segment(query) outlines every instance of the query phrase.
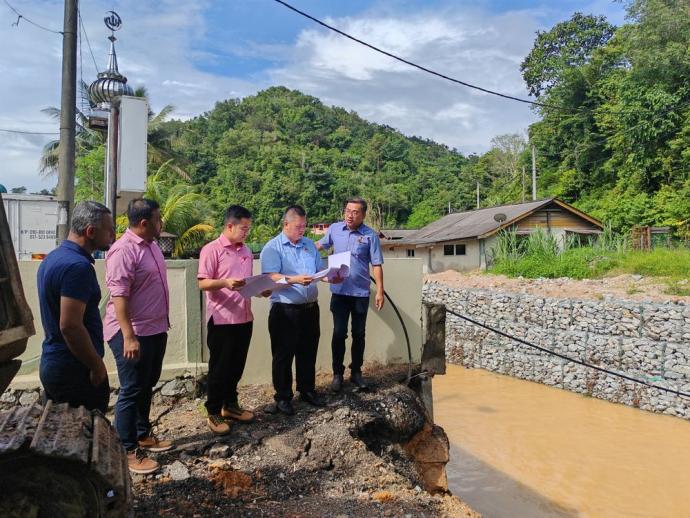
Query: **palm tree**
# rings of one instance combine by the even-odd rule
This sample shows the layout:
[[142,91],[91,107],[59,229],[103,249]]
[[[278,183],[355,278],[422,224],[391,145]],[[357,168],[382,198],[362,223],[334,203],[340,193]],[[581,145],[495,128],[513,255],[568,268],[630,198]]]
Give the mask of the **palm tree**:
[[[185,182],[180,182],[175,173],[170,170],[169,160],[147,179],[147,189],[143,197],[154,200],[159,204],[162,222],[162,230],[177,236],[175,248],[173,255],[178,256],[184,253],[199,248],[206,240],[207,234],[214,231],[214,227],[211,221],[207,198],[195,191],[193,186]],[[118,234],[124,231],[127,225],[126,215],[118,217],[117,225]]]
[[[83,113],[79,108],[76,108],[76,126],[75,145],[77,157],[83,155],[105,142],[105,138],[104,133],[88,128],[88,116]],[[57,174],[58,167],[59,145],[59,140],[52,140],[47,143],[43,149],[39,164],[39,175],[46,177]],[[47,107],[40,111],[57,121],[60,121],[61,109],[54,107]],[[82,94],[88,91],[88,85],[82,81],[80,87]]]
[[[159,167],[168,162],[167,166],[176,173],[178,177],[189,182],[191,178],[187,171],[175,162],[181,162],[181,159],[168,150],[166,140],[161,133],[161,128],[163,124],[175,109],[174,105],[165,105],[157,114],[149,109],[148,135],[147,144],[148,164],[153,167]],[[88,124],[88,116],[77,108],[76,113],[76,152],[77,156],[85,155],[96,147],[105,143],[105,132],[89,129]],[[44,146],[39,165],[39,171],[42,176],[51,176],[57,174],[59,140],[54,140],[49,142]],[[49,107],[40,111],[57,120],[60,120],[60,109],[53,107]],[[134,96],[149,99],[147,87],[141,86],[134,90]],[[82,81],[80,87],[82,94],[88,96],[88,85]]]

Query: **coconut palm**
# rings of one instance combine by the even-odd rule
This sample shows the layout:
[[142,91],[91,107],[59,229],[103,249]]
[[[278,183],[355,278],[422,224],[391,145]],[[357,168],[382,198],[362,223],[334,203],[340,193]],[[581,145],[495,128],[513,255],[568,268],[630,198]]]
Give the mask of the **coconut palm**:
[[[190,181],[190,174],[178,163],[182,160],[174,156],[167,148],[167,142],[161,131],[162,126],[176,107],[172,105],[165,105],[157,114],[149,109],[148,117],[147,160],[150,166],[157,168],[169,161],[166,167],[175,172],[178,177],[186,181]],[[105,142],[105,132],[88,128],[88,116],[77,108],[76,113],[76,130],[75,143],[77,156],[84,155]],[[44,176],[51,176],[57,174],[59,140],[54,140],[49,142],[44,146],[39,165],[39,173]],[[49,107],[40,111],[59,121],[61,110],[55,107]],[[149,99],[147,87],[141,86],[134,90],[134,96]],[[80,87],[82,94],[88,96],[88,85],[82,81]]]
[[171,174],[170,167],[170,160],[161,166],[156,172],[147,178],[147,189],[144,197],[154,200],[159,203],[164,232],[168,232],[177,236],[174,255],[178,256],[185,252],[191,251],[200,247],[204,242],[208,234],[214,230],[210,216],[210,211],[207,198],[195,191],[193,186],[185,182],[181,182],[177,178],[174,184],[171,180],[175,173]]

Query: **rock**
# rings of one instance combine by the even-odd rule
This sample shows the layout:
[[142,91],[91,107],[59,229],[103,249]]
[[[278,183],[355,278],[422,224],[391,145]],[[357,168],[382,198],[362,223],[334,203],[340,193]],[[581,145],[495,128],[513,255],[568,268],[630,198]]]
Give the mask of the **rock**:
[[23,406],[29,406],[35,404],[39,399],[39,393],[32,391],[25,391],[19,398],[19,404]]
[[188,469],[183,463],[179,461],[175,461],[170,465],[165,466],[165,474],[169,476],[172,480],[177,481],[181,481],[190,478],[190,474]]
[[400,386],[395,388],[384,398],[379,410],[383,416],[392,434],[392,438],[405,440],[409,438],[419,431],[423,427],[426,420],[425,412],[420,403],[416,395],[409,389]]
[[310,443],[309,441],[304,439],[301,433],[299,431],[286,434],[279,434],[266,438],[263,442],[266,446],[280,455],[287,458],[292,462],[296,461],[307,448]]
[[163,396],[177,396],[185,393],[184,381],[177,379],[173,379],[164,384],[160,391]]
[[4,403],[13,404],[16,402],[16,396],[13,392],[12,390],[8,390],[1,394],[0,396],[0,403]]
[[220,443],[216,443],[209,449],[207,454],[210,459],[221,459],[226,458],[231,455],[231,450],[229,446],[225,444]]
[[424,428],[413,437],[403,448],[411,455],[423,480],[425,489],[431,493],[448,492],[448,484],[445,466],[449,459],[449,442],[447,436],[441,427],[425,423]]

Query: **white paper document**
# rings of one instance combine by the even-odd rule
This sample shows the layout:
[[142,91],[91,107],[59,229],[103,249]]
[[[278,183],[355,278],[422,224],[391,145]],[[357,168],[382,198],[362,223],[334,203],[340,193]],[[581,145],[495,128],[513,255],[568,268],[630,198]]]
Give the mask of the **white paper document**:
[[337,277],[343,279],[349,276],[351,255],[350,251],[339,253],[328,256],[328,267],[325,269],[313,275],[314,282],[326,277],[331,280]]
[[283,289],[289,285],[284,280],[284,278],[276,282],[271,279],[269,274],[260,274],[245,279],[245,285],[237,291],[244,297],[248,299],[252,297],[260,296],[264,291],[277,291]]

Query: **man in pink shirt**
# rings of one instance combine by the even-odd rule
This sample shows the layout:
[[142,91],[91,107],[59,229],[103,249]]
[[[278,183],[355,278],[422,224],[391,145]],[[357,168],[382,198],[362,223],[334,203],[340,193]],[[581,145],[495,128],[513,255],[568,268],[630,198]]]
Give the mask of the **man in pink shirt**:
[[149,417],[153,389],[160,377],[169,327],[169,294],[165,261],[161,251],[155,240],[161,233],[161,217],[158,204],[154,200],[136,199],[130,202],[127,212],[130,227],[113,245],[105,258],[106,274],[106,283],[110,296],[104,320],[104,338],[108,341],[117,365],[120,389],[115,409],[115,427],[128,455],[129,470],[142,475],[158,470],[158,463],[144,454],[143,449],[158,452],[172,448],[171,441],[159,441],[152,435]]
[[244,243],[251,227],[252,215],[246,208],[234,204],[226,210],[223,230],[219,238],[206,245],[201,249],[197,279],[199,288],[206,292],[207,308],[207,342],[210,353],[208,369],[208,389],[206,405],[208,416],[208,426],[214,434],[223,435],[229,433],[231,421],[248,422],[254,419],[253,412],[241,408],[238,402],[237,386],[242,376],[246,361],[253,328],[253,317],[250,300],[243,297],[238,291],[245,283],[245,279],[253,274],[253,254]]

